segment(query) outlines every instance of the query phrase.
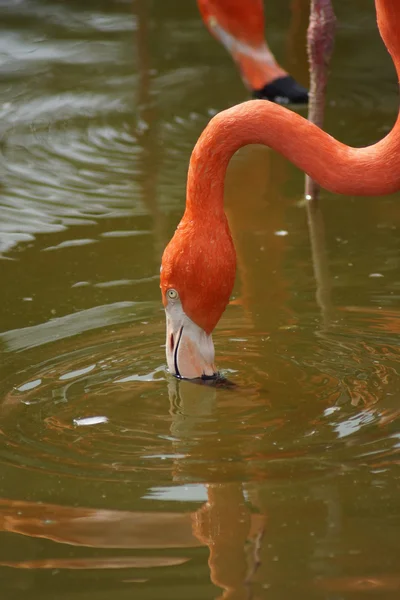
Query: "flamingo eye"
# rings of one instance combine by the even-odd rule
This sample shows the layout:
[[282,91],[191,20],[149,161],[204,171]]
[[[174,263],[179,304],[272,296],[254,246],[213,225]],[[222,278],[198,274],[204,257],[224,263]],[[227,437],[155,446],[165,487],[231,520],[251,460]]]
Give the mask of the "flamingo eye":
[[172,300],[176,300],[179,296],[177,291],[176,290],[171,288],[171,289],[168,290],[167,293],[168,298]]

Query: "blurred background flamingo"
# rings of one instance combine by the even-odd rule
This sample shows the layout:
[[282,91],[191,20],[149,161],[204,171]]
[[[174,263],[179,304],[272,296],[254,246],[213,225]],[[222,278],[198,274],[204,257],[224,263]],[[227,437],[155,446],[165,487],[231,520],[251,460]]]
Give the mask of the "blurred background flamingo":
[[265,39],[265,24],[263,4],[262,0],[208,0],[197,0],[199,9],[204,22],[211,34],[224,45],[238,66],[242,78],[246,86],[255,98],[265,99],[284,104],[292,103],[301,104],[308,102],[308,91],[291,76],[278,64]]

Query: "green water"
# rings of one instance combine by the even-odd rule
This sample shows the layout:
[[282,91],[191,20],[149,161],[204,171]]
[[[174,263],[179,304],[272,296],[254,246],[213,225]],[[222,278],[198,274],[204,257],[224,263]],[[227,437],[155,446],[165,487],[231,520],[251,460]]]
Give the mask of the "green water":
[[[188,157],[200,133],[213,113],[248,98],[229,56],[204,30],[194,0],[90,1],[24,0],[1,3],[0,161],[0,590],[6,600],[67,598],[73,600],[126,599],[331,599],[398,598],[400,588],[399,509],[400,280],[399,275],[400,194],[376,199],[340,197],[324,192],[320,203],[326,234],[315,258],[323,273],[315,280],[305,208],[302,203],[303,175],[277,154],[263,147],[246,147],[231,162],[226,184],[226,206],[238,254],[238,274],[232,301],[214,334],[218,366],[237,386],[233,389],[216,389],[173,380],[165,373],[164,320],[158,285],[160,256],[183,211]],[[398,106],[395,72],[376,29],[373,2],[336,0],[339,26],[329,85],[326,129],[351,146],[373,143],[392,127]],[[270,45],[283,65],[307,85],[305,43],[308,2],[283,1],[267,6]]]

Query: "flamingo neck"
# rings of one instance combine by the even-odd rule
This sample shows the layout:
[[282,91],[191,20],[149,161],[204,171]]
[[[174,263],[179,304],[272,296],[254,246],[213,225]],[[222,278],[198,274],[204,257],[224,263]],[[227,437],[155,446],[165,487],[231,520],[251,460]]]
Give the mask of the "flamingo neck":
[[[261,46],[264,42],[264,33],[265,29],[263,0],[252,0],[251,2],[240,0],[197,0],[200,11],[205,22],[213,30],[216,25],[223,30],[224,34],[228,31],[230,36],[245,43],[250,45]],[[218,31],[214,31],[218,36]]]
[[223,196],[225,173],[231,157],[240,148],[249,144],[264,144],[279,152],[327,190],[340,194],[373,196],[392,193],[400,190],[400,117],[392,130],[381,142],[364,148],[352,148],[341,143],[302,117],[280,106],[261,100],[253,100],[234,107],[219,114],[210,122],[197,143],[191,157],[188,176],[186,210],[191,216],[199,212],[204,218],[206,214],[215,217],[223,215]]
[[[400,189],[400,115],[389,134],[376,144],[361,148],[353,148],[343,144],[299,115],[280,106],[263,100],[253,100],[233,107],[218,114],[210,122],[200,137],[192,153],[189,168],[187,188],[186,216],[190,218],[196,215],[204,219],[208,216],[214,218],[223,217],[223,190],[226,170],[231,157],[240,148],[249,144],[263,144],[279,152],[323,187],[334,193],[371,196],[393,193]],[[393,59],[399,78],[400,71],[400,0],[376,0],[378,23],[381,35]]]

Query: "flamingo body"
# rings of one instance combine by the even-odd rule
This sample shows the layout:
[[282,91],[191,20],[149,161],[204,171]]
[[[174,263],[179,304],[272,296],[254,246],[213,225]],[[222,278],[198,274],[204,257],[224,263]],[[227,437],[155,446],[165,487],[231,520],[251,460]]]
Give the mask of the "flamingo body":
[[[193,151],[190,161],[187,184],[186,210],[174,236],[163,254],[160,286],[167,315],[167,359],[172,372],[182,377],[210,377],[215,369],[211,333],[228,303],[235,279],[236,256],[223,206],[224,179],[229,160],[240,147],[249,144],[264,144],[281,153],[323,187],[335,193],[367,196],[388,194],[400,190],[400,116],[389,134],[376,144],[362,148],[353,148],[345,145],[299,115],[275,104],[259,100],[253,100],[233,107],[216,115],[202,133]],[[376,0],[379,30],[396,66],[398,77],[400,72],[400,2],[396,0]],[[179,369],[179,357],[185,367]]]

